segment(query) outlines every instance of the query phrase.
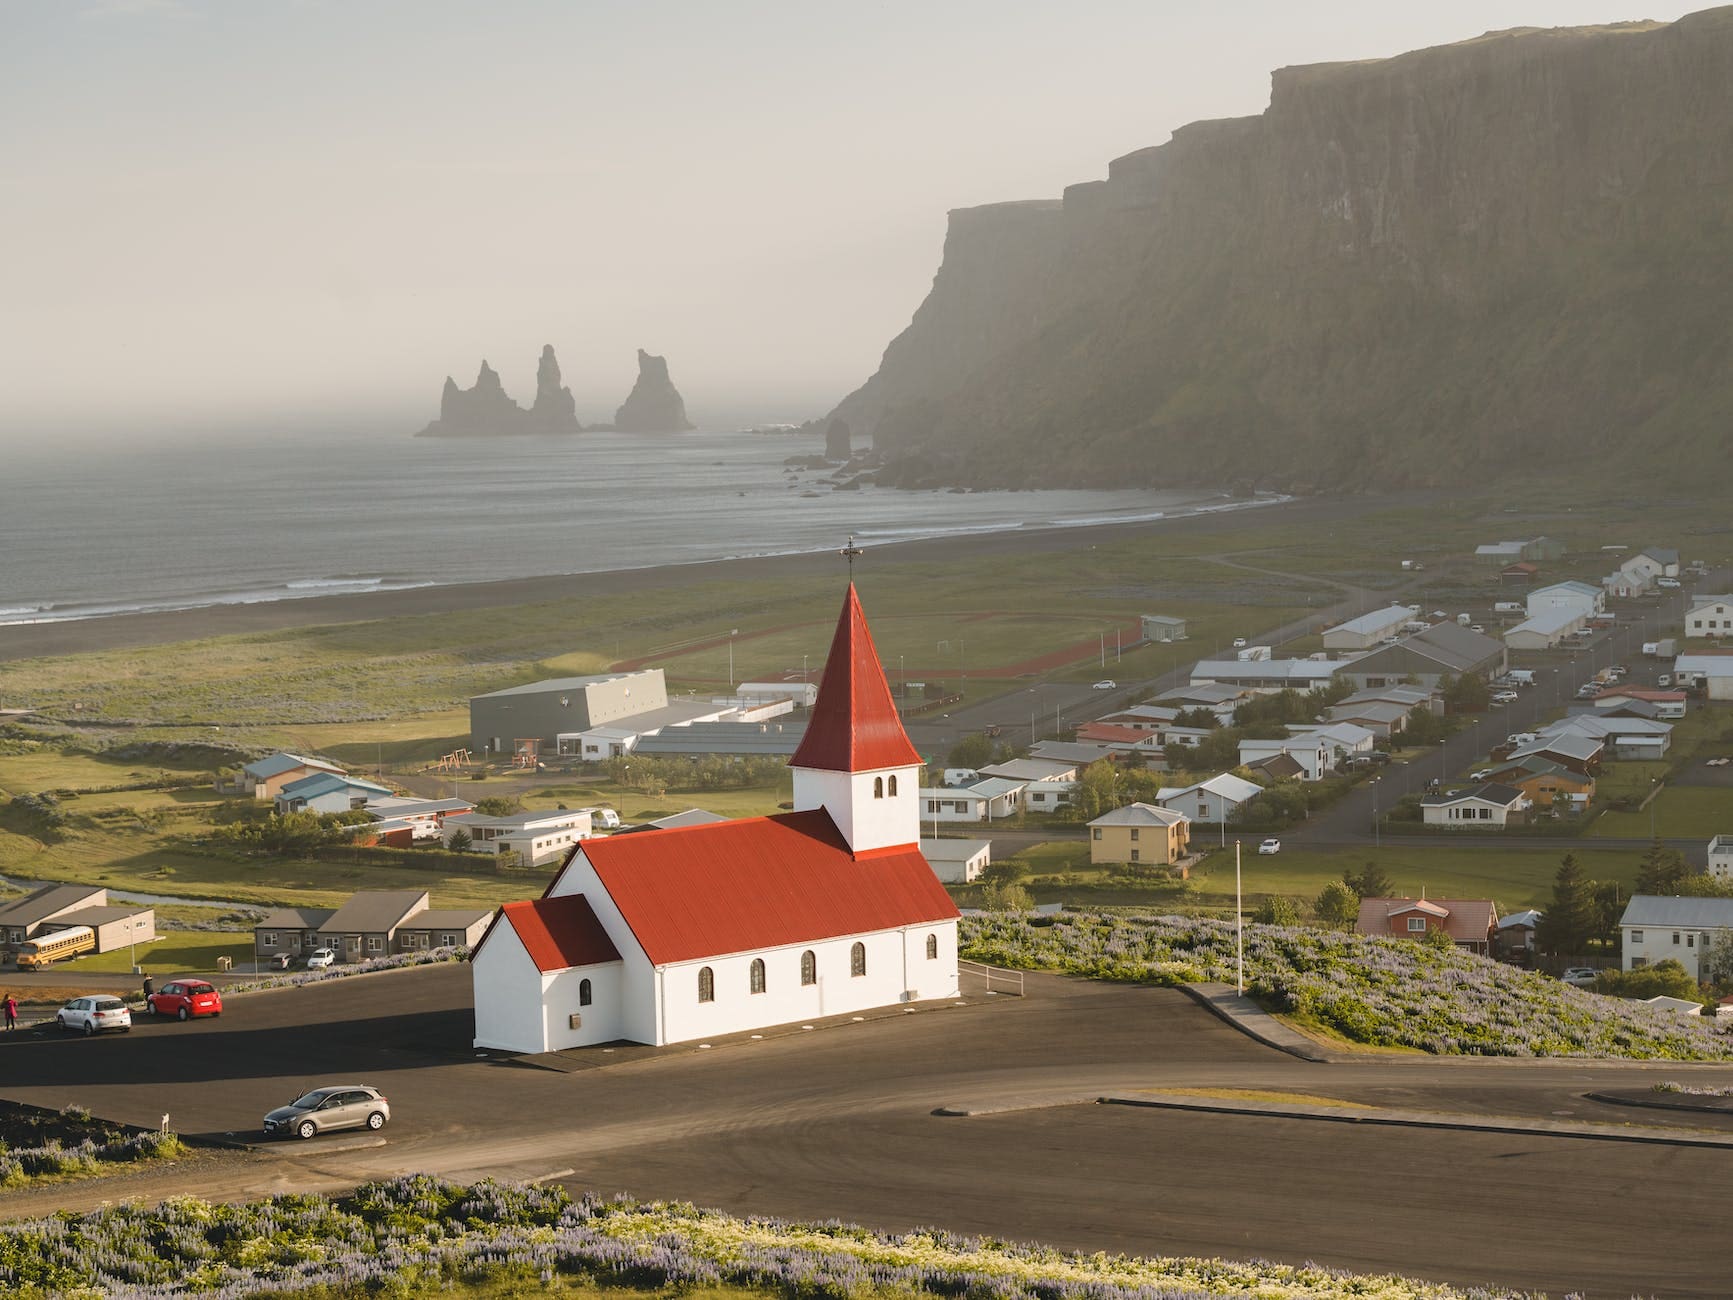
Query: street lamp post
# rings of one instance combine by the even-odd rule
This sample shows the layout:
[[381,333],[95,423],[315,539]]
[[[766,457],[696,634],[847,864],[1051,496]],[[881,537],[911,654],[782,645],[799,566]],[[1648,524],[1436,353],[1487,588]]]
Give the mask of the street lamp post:
[[1381,829],[1379,813],[1377,786],[1381,778],[1375,777],[1368,783],[1372,793],[1373,809],[1373,825],[1375,845],[1375,850],[1381,848]]
[[734,639],[738,634],[738,628],[731,628],[729,635],[729,681],[732,688],[735,679],[734,668]]

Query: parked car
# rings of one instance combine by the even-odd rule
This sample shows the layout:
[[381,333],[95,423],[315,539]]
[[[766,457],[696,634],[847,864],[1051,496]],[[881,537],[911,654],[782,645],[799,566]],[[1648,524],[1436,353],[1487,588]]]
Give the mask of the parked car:
[[1099,690],[1110,690],[1117,689],[1117,684],[1114,680],[1106,679],[1094,683],[1092,689]]
[[1483,625],[1477,623],[1470,625],[1470,630],[1476,633],[1484,633],[1485,630]]
[[272,970],[287,970],[291,968],[293,957],[291,953],[277,953],[272,956],[267,964]]
[[1245,648],[1248,643],[1246,638],[1242,637],[1238,637],[1233,640],[1232,647],[1236,649]]
[[1562,981],[1575,987],[1584,988],[1593,987],[1597,981],[1599,973],[1596,969],[1584,967],[1573,967],[1565,970],[1560,977]]
[[156,1016],[176,1015],[182,1021],[201,1015],[221,1016],[222,1011],[221,995],[215,987],[203,980],[174,980],[146,997],[147,1009]]
[[1513,702],[1519,699],[1519,694],[1514,690],[1501,690],[1492,694],[1491,699],[1496,702],[1503,703]]
[[1491,776],[1493,769],[1488,768],[1475,771],[1470,774],[1470,779],[1476,781],[1483,781]]
[[1657,587],[1669,589],[1677,589],[1683,585],[1679,579],[1667,577],[1661,577],[1656,580]]
[[335,951],[329,948],[316,950],[307,957],[307,969],[321,969],[329,967],[334,964],[336,957]]
[[326,1085],[314,1089],[286,1105],[268,1112],[263,1119],[263,1131],[268,1136],[293,1134],[308,1140],[320,1132],[363,1127],[378,1131],[390,1120],[389,1100],[375,1087],[357,1084]]
[[1269,855],[1278,854],[1281,850],[1281,840],[1274,838],[1269,838],[1264,840],[1259,844],[1257,852],[1262,855]]
[[130,1011],[122,1000],[113,996],[100,995],[75,998],[66,1004],[56,1015],[56,1024],[63,1030],[80,1029],[87,1037],[103,1031],[114,1030],[125,1032],[131,1029]]

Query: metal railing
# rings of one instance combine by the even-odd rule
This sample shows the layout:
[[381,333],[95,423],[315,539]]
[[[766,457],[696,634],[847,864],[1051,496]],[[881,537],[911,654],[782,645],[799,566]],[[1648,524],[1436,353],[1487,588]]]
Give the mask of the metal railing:
[[[1024,996],[1024,977],[1022,972],[992,967],[981,963],[965,960],[958,960],[959,972],[980,978],[985,981],[987,993],[1012,995],[1020,997]],[[1001,986],[995,989],[995,981]]]

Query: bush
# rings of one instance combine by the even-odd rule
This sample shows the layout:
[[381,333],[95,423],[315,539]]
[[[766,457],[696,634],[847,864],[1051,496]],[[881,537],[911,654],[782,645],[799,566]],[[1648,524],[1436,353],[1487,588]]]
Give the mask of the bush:
[[1627,971],[1603,971],[1596,980],[1595,991],[1622,998],[1644,1000],[1664,996],[1699,1002],[1703,1000],[1699,987],[1679,961],[1669,958],[1650,966]]

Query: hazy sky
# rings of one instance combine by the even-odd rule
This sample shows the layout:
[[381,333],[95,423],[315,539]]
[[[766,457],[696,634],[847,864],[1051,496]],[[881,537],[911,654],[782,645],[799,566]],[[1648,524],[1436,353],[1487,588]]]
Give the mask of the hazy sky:
[[1190,120],[1262,112],[1275,66],[1387,55],[1496,28],[1672,17],[1704,5],[1622,7],[1618,0],[1456,0],[1452,3],[1112,0],[852,0],[486,0],[0,0],[0,434],[352,420],[365,429],[413,429],[432,417],[447,372],[467,386],[484,355],[526,404],[540,345],[553,342],[586,421],[609,416],[634,379],[636,347],[664,353],[697,420],[808,418],[860,382],[923,297],[940,257],[947,208],[1057,194]]

